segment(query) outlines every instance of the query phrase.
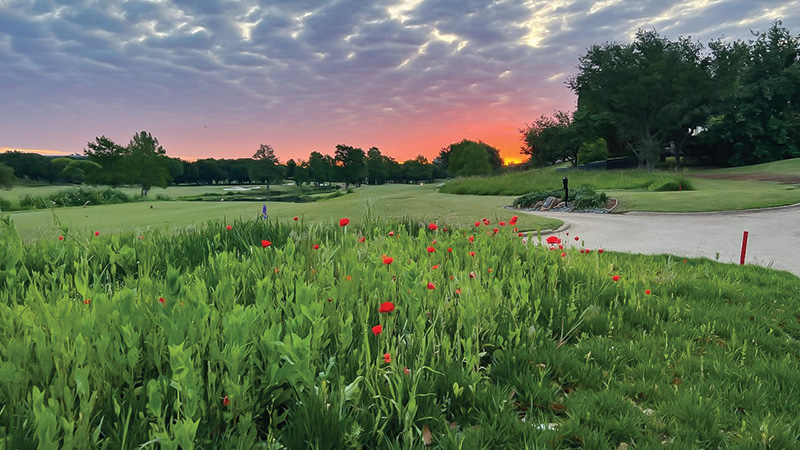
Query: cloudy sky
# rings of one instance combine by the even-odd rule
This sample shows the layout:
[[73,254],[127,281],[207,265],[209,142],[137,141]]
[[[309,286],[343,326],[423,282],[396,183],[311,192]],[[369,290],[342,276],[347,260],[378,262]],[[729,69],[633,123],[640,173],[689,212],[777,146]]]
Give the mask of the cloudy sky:
[[519,130],[540,115],[559,109],[573,110],[576,98],[563,84],[589,45],[611,41],[630,41],[638,28],[655,29],[672,39],[689,35],[706,43],[713,38],[750,39],[750,30],[765,31],[776,18],[795,34],[800,33],[800,0],[611,0],[599,1],[577,0],[329,0],[110,0],[106,1],[0,0],[0,147],[76,152],[100,134],[126,144],[136,131],[147,130],[157,137],[171,157],[250,157],[262,142],[273,145],[280,160],[305,159],[312,150],[331,154],[338,143],[367,148],[374,146],[401,161],[422,154],[432,159],[442,147],[465,138],[484,141],[500,149],[505,159],[519,159]]

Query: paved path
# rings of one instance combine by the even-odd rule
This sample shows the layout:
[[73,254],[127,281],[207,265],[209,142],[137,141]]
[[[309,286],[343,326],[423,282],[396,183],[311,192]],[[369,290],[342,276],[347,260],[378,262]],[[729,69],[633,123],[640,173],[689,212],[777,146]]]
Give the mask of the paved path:
[[586,242],[587,247],[634,253],[653,254],[667,253],[682,256],[717,259],[721,262],[739,263],[743,231],[749,231],[749,237],[745,262],[785,270],[800,276],[800,204],[789,207],[752,211],[705,213],[655,213],[633,212],[625,214],[603,214],[530,212],[534,214],[560,219],[570,224],[568,231],[571,237],[576,235]]

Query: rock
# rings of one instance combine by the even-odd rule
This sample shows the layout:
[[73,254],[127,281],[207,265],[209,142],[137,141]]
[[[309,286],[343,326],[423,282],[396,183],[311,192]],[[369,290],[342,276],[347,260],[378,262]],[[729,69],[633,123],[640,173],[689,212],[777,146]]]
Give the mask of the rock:
[[560,201],[560,199],[552,196],[549,196],[545,201],[541,208],[544,211],[549,210],[556,206]]
[[544,201],[538,201],[533,207],[534,209],[538,209],[541,208],[544,203]]
[[566,203],[564,202],[559,202],[561,203],[557,203],[559,204],[554,207],[556,208],[564,208],[566,207]]

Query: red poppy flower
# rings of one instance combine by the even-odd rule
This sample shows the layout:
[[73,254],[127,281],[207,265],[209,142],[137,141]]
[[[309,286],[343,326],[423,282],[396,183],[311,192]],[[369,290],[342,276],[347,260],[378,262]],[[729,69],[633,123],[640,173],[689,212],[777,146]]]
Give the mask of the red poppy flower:
[[614,275],[613,277],[612,275],[612,280],[615,282],[619,281],[621,277],[618,275]]
[[477,227],[481,226],[480,225],[480,223],[481,222],[478,221],[474,222],[474,226]]
[[339,225],[341,227],[343,227],[349,224],[350,222],[351,221],[347,218],[342,218],[341,220],[340,218]]
[[315,244],[311,247],[315,250],[320,248],[319,244]]
[[518,216],[514,215],[516,216],[512,216],[512,219],[511,217],[510,222],[512,225],[516,223],[518,219]]
[[383,259],[383,263],[387,265],[388,265],[392,264],[393,260],[393,258],[388,256],[384,255]]
[[563,250],[564,248],[564,247],[561,243],[560,245],[559,243],[558,248]]
[[430,253],[434,253],[436,251],[434,247],[430,246],[428,247],[427,248],[427,252]]
[[231,230],[232,228],[232,226],[231,225],[227,225],[226,228],[227,230]]
[[162,305],[166,303],[166,301],[164,297],[159,297],[158,301],[162,304]]
[[[345,279],[348,281],[351,281],[352,279],[353,278],[349,275],[346,275]],[[277,274],[277,270],[276,268],[276,272]]]
[[395,309],[395,305],[391,302],[385,302],[381,304],[379,309],[379,313],[388,313],[394,310]]
[[475,256],[475,252],[473,251],[468,254],[473,257]]
[[515,227],[513,231],[516,232],[518,232],[518,228]]
[[100,232],[99,231],[95,231],[94,234],[94,236],[99,236]]
[[91,300],[89,299],[85,299],[83,303],[86,305],[89,305],[91,302]]
[[452,253],[452,251],[453,249],[449,247],[448,246],[447,251],[448,253]]
[[391,237],[392,237],[396,234],[392,231],[391,231],[387,234]]
[[410,371],[408,367],[404,367],[403,371],[405,375],[410,375]]
[[561,257],[566,257],[566,253],[564,252],[562,252],[561,255]]
[[142,235],[138,238],[140,238],[140,240],[144,240],[145,239],[144,235]]
[[455,293],[459,295],[461,294],[461,292],[460,288],[459,288],[455,290]]
[[439,267],[438,263],[437,265],[432,266],[432,270],[433,268],[434,270],[439,268]]
[[271,246],[271,241],[267,240],[262,240],[261,242],[262,248],[265,248]]
[[482,221],[485,225],[489,225],[490,223],[490,222],[487,218],[483,218]]
[[575,241],[578,241],[579,239],[578,235],[577,237],[576,235],[574,238]]
[[492,268],[488,268],[488,273],[492,273],[493,271],[493,269]]
[[382,325],[377,325],[373,327],[372,328],[371,330],[373,334],[377,336],[378,335],[383,331]]
[[388,352],[383,355],[384,357],[384,362],[388,364],[391,363],[391,356]]
[[471,271],[469,274],[469,278],[472,279],[476,278],[476,275],[474,271]]
[[550,244],[560,244],[561,242],[560,238],[556,237],[558,236],[550,235],[546,240],[547,243]]
[[474,236],[471,236],[468,238],[469,242],[474,242],[475,239]]
[[683,262],[684,264],[688,261],[684,259]]
[[601,248],[596,251],[600,254],[602,254],[604,251],[604,249]]
[[298,221],[300,219],[296,216],[294,217],[293,218],[294,221]]
[[360,236],[359,242],[363,242],[361,243],[365,242],[365,238],[363,235],[361,238]]
[[520,232],[519,234],[518,232],[518,237],[523,237],[524,234]]
[[651,290],[647,289],[646,291],[645,289],[645,294],[648,295],[652,294],[651,293]]
[[427,285],[427,289],[431,290],[435,290],[436,289],[435,285],[431,282],[428,282]]
[[226,395],[223,399],[223,401],[222,402],[225,407],[228,407],[230,405],[230,401],[228,396]]
[[580,249],[579,253],[580,252],[582,255],[584,253],[584,249]]
[[438,226],[434,223],[430,223],[428,226],[429,230],[434,231],[438,229]]
[[62,241],[64,240],[64,236],[60,236],[59,235],[58,240]]
[[493,231],[494,234],[496,234],[500,231],[499,230],[498,228],[494,228]]

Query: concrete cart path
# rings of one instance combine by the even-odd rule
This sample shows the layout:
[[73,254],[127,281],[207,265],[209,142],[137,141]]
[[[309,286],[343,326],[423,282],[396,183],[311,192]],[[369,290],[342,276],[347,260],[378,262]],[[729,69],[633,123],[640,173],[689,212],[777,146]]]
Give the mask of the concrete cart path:
[[800,205],[762,210],[708,213],[656,213],[632,212],[625,214],[604,214],[533,212],[529,213],[562,220],[569,224],[570,239],[576,235],[585,241],[587,248],[602,248],[614,251],[648,254],[660,254],[665,253],[689,257],[703,257],[715,260],[719,252],[719,262],[739,264],[743,232],[748,230],[749,236],[745,262],[787,271],[800,276]]

